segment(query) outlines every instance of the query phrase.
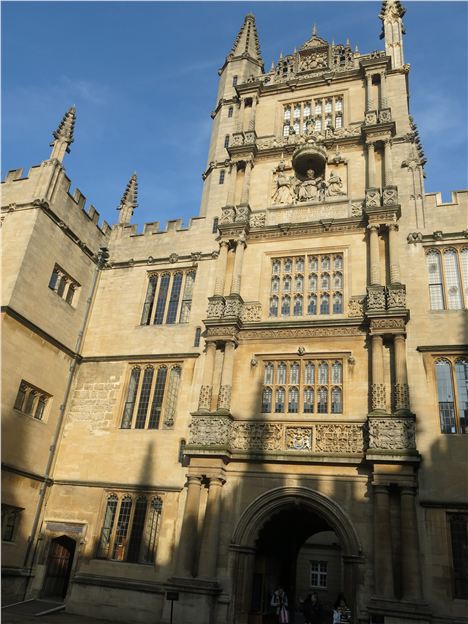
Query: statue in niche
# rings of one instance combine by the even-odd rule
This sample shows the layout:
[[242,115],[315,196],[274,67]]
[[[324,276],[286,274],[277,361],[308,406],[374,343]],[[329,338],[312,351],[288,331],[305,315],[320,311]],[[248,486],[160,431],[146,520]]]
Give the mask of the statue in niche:
[[329,178],[327,182],[327,186],[326,195],[329,197],[333,197],[342,195],[346,195],[343,191],[343,183],[341,177],[336,174],[336,173],[332,171]]
[[324,190],[324,182],[322,177],[315,177],[315,171],[312,169],[308,169],[306,173],[306,179],[299,183],[296,189],[298,201],[312,201],[322,198]]
[[292,177],[287,175],[285,171],[285,165],[284,161],[281,161],[278,166],[276,184],[276,188],[273,194],[272,199],[275,204],[290,204],[294,202],[293,179]]

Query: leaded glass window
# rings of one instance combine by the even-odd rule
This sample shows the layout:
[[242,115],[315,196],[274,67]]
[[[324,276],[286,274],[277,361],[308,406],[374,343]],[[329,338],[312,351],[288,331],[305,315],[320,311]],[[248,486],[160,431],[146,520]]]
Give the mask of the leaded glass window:
[[147,290],[141,318],[141,325],[157,324],[155,325],[178,323],[185,323],[189,321],[195,276],[195,271],[191,269],[171,272],[164,271],[163,273],[149,275]]
[[22,379],[14,403],[14,409],[38,420],[43,420],[44,418],[46,407],[51,397],[50,395],[29,383],[23,380]]
[[449,247],[451,248],[433,248],[426,251],[426,263],[428,275],[430,306],[432,310],[440,310],[447,309],[455,310],[468,308],[468,248]]
[[461,357],[452,356],[439,358],[435,362],[440,425],[441,433],[452,434],[468,433],[468,357]]
[[[343,254],[337,252],[336,254],[314,255],[280,258],[272,258],[271,294],[281,300],[281,317],[287,317],[291,316],[300,317],[315,315],[343,314],[344,277],[343,266]],[[278,316],[279,301],[270,299],[270,317]]]

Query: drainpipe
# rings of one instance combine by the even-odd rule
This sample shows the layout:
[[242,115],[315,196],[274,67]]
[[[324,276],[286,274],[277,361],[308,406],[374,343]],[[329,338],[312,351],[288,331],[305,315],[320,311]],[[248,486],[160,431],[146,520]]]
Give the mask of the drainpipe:
[[[64,397],[62,403],[59,408],[59,416],[51,445],[49,449],[49,455],[44,477],[44,481],[41,487],[39,495],[39,499],[23,564],[23,568],[26,568],[33,545],[35,543],[39,522],[44,504],[47,487],[53,484],[52,475],[63,427],[65,415],[75,375],[79,365],[82,345],[97,287],[101,270],[105,265],[109,255],[107,247],[101,247],[98,253],[96,266],[89,295],[86,301],[86,307],[82,325],[79,331],[75,347],[75,355],[72,363],[70,366]],[[23,599],[25,599],[34,562],[34,555],[29,568],[29,574],[26,583]]]

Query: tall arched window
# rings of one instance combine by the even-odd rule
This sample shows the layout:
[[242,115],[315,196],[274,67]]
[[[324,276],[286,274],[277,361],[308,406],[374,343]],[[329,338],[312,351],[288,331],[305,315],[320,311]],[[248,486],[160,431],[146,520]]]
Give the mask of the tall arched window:
[[328,384],[328,365],[326,362],[322,362],[319,366],[318,371],[318,383],[321,384]]
[[331,392],[331,409],[332,413],[342,413],[342,393],[341,388],[334,387]]
[[322,294],[321,298],[320,311],[321,314],[329,314],[329,310],[330,298],[328,294]]
[[273,378],[274,366],[272,363],[268,363],[265,365],[264,378],[264,384],[272,384],[273,382]]
[[139,367],[134,367],[131,373],[129,385],[127,393],[127,398],[125,403],[124,410],[121,427],[125,429],[131,428],[132,418],[136,397],[138,386],[139,379],[141,371]]
[[262,398],[262,413],[269,413],[271,412],[272,402],[272,389],[270,388],[265,388],[263,389]]
[[141,320],[141,325],[148,325],[150,321],[152,311],[154,303],[154,299],[157,285],[157,281],[158,279],[157,275],[152,275],[149,279]]
[[154,369],[150,366],[146,367],[144,372],[136,418],[135,428],[140,429],[145,428],[146,419],[148,408]]
[[443,248],[439,247],[435,249],[429,249],[426,253],[426,262],[428,274],[428,279],[430,302],[431,309],[435,310],[450,309],[454,310],[468,308],[468,249],[455,247]]
[[172,286],[166,320],[166,323],[171,324],[175,323],[177,315],[177,311],[179,300],[181,288],[182,280],[182,273],[176,273],[173,277]]
[[285,392],[284,388],[277,388],[276,392],[275,413],[284,413],[285,409]]
[[456,426],[454,398],[454,393],[450,361],[445,359],[439,359],[436,363],[436,371],[440,421],[442,433],[456,433]]
[[308,384],[314,384],[315,382],[315,367],[313,363],[312,362],[308,362],[305,367],[305,383]]
[[287,368],[285,363],[281,362],[278,367],[277,372],[277,383],[280,384],[285,384],[286,382],[286,374]]
[[170,373],[165,411],[164,424],[169,427],[173,425],[175,416],[178,393],[181,376],[181,369],[179,366],[171,367]]
[[311,315],[316,315],[317,313],[317,296],[315,295],[310,295],[308,301],[308,314]]
[[167,373],[167,366],[160,366],[158,369],[152,403],[148,428],[153,429],[159,428],[161,411],[164,395]]
[[456,251],[453,249],[446,249],[443,254],[443,262],[446,286],[448,307],[450,309],[462,309],[462,296],[460,284],[460,277]]
[[166,274],[162,275],[156,308],[155,316],[154,320],[154,324],[162,324],[163,322],[167,296],[169,286],[170,276],[167,272]]
[[299,408],[299,393],[298,388],[293,387],[289,389],[288,412],[291,413],[297,413]]
[[327,413],[328,411],[328,392],[327,388],[320,388],[318,394],[318,400],[317,409],[318,413]]
[[290,316],[291,301],[290,297],[287,295],[283,297],[282,304],[282,315],[285,316]]
[[289,383],[292,384],[298,384],[299,382],[299,377],[300,367],[298,363],[294,363],[290,365],[290,376]]
[[269,316],[272,317],[277,317],[278,315],[278,309],[279,301],[277,296],[274,296],[270,298],[270,303]]
[[305,387],[307,388],[304,388],[304,413],[313,413],[314,409],[314,392],[313,388],[309,387]]
[[332,368],[332,383],[335,384],[341,384],[342,382],[342,366],[341,362],[337,362],[339,361],[333,363]]
[[294,298],[294,316],[302,316],[303,312],[303,300],[302,296],[298,295]]
[[334,293],[333,298],[333,313],[336,314],[341,314],[343,311],[343,298],[341,293]]

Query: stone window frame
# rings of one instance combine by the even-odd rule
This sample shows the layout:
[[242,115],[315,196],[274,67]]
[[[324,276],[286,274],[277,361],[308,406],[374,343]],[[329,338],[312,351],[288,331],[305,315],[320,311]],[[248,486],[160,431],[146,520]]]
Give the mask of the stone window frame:
[[[275,320],[279,322],[287,320],[309,320],[313,318],[341,318],[345,316],[346,310],[348,277],[346,273],[348,264],[347,249],[343,248],[294,250],[278,253],[271,252],[267,254],[270,265],[269,275],[270,279],[264,305],[269,320]],[[302,314],[296,313],[295,299],[302,295]],[[314,296],[316,300],[316,314],[309,313],[309,305]],[[341,296],[341,312],[334,311],[335,303],[335,297]],[[322,259],[328,256],[330,260],[330,266],[329,270],[322,269]],[[289,315],[283,307],[285,296],[290,296]],[[328,312],[322,312],[322,298],[325,305],[324,295],[328,295]],[[317,275],[317,284],[316,291],[310,288],[312,275]],[[304,258],[304,267],[303,271],[296,270],[297,262],[300,258]],[[318,261],[318,271],[312,269],[309,261],[316,257]],[[329,283],[328,289],[323,287],[322,278],[328,273]],[[303,279],[302,290],[298,289],[296,278],[302,275]],[[341,287],[334,287],[334,277],[341,277]],[[288,258],[292,261],[292,270],[288,272],[285,265]],[[278,275],[274,271],[275,261],[279,261],[281,266]],[[288,274],[291,278],[291,287],[289,291],[285,287]],[[341,268],[335,268],[335,261],[336,257],[341,257]],[[278,291],[274,291],[274,283],[278,281],[275,277],[279,278]],[[272,313],[277,307],[277,314]]]
[[[441,354],[433,355],[433,371],[437,410],[440,433],[446,435],[463,435],[468,434],[468,419],[461,418],[462,408],[462,400],[460,396],[462,387],[463,380],[458,377],[456,366],[459,363],[465,363],[465,374],[468,378],[468,353],[458,353],[456,354]],[[441,396],[439,382],[442,383],[442,378],[438,376],[438,366],[449,365],[449,377],[445,380],[450,382],[450,389],[453,401],[440,401]],[[443,410],[441,406],[442,402],[447,404]],[[461,421],[465,419],[465,424]]]
[[52,395],[48,393],[36,386],[22,379],[17,392],[14,404],[14,410],[38,422],[46,422],[47,420]]
[[[428,280],[429,300],[429,306],[432,311],[438,311],[459,310],[468,309],[468,245],[431,245],[424,248],[427,280]],[[455,271],[450,274],[445,259],[450,251],[455,253]],[[451,289],[456,288],[459,290],[460,307],[454,307],[450,302]],[[431,282],[431,272],[429,256],[434,254],[438,254],[438,261],[437,266],[434,262],[432,265],[436,269],[432,271],[435,279]],[[436,300],[441,301],[441,307],[436,307]],[[450,284],[454,279],[459,284]],[[435,295],[430,295],[433,290]],[[435,288],[438,287],[438,295]]]
[[[468,546],[468,512],[454,511],[446,512],[447,527],[448,531],[448,543],[450,554],[450,560],[452,572],[452,597],[455,599],[460,599],[464,600],[468,599],[468,567],[463,559],[463,554]],[[460,527],[464,521],[464,536],[460,534]],[[454,526],[458,521],[459,527]]]
[[219,185],[223,185],[225,181],[225,169],[221,169],[219,173],[219,177],[218,182]]
[[[347,384],[345,360],[349,355],[341,353],[313,353],[302,356],[276,354],[271,356],[264,354],[262,358],[262,373],[260,412],[264,417],[270,417],[283,420],[293,418],[302,422],[324,418],[336,420],[342,419],[347,412],[346,397],[345,389]],[[340,411],[332,411],[333,392],[337,388],[340,392]],[[327,411],[319,411],[319,392],[326,389]],[[319,376],[319,365],[325,362],[328,366],[328,381],[324,381]],[[312,411],[305,411],[305,392],[312,390]],[[307,381],[306,376],[306,367],[310,362],[314,365],[313,382]],[[284,409],[277,411],[277,400],[278,390],[283,390]],[[294,404],[291,400],[291,389],[297,390],[298,395],[297,410],[290,409]],[[336,363],[340,363],[340,381],[334,380],[332,366]],[[298,380],[294,382],[291,377],[292,365],[299,365]],[[278,379],[279,366],[285,364],[285,382]],[[271,364],[273,368],[271,380],[267,380],[267,368]],[[266,394],[270,397],[269,409],[265,411],[267,404]]]
[[[153,326],[185,324],[190,323],[190,315],[196,276],[196,270],[193,266],[185,268],[169,269],[147,272],[147,287],[140,322],[140,326]],[[177,288],[178,276],[180,276],[180,286]],[[178,294],[176,299],[175,293],[178,288]]]
[[82,286],[56,263],[55,264],[48,285],[50,290],[54,292],[63,300],[73,308],[76,308],[79,297],[79,293]]
[[[100,511],[96,543],[95,558],[109,560],[115,562],[133,563],[141,565],[155,565],[164,507],[164,493],[159,491],[131,491],[115,489],[106,489],[103,494],[103,499]],[[148,509],[154,503],[152,516],[148,516]],[[146,504],[144,515],[142,519],[142,508],[143,500]]]
[[[328,586],[328,561],[324,560],[309,560],[310,572],[310,587],[314,589],[318,589],[325,590]],[[325,582],[323,585],[319,582],[324,578]],[[314,575],[316,575],[317,582],[314,583]],[[317,568],[314,570],[314,566]],[[324,570],[322,569],[324,566]]]
[[173,427],[182,383],[183,367],[183,361],[179,360],[172,361],[154,361],[137,362],[129,364],[125,382],[123,386],[122,400],[120,405],[118,426],[122,430],[154,430],[169,429]]
[[14,543],[18,531],[20,519],[20,515],[24,508],[4,503],[2,503],[1,510],[2,538],[2,542]]
[[[290,134],[290,128],[295,126],[295,134],[299,135],[305,133],[307,120],[311,117],[315,117],[314,132],[324,132],[329,124],[336,128],[345,128],[345,112],[347,108],[345,105],[345,92],[340,93],[311,95],[307,99],[294,100],[285,102],[281,102],[280,117],[281,136],[286,139]],[[325,109],[329,102],[332,108],[329,116]],[[320,113],[316,113],[318,105],[320,108]],[[337,102],[341,102],[341,107],[337,107]],[[317,115],[320,115],[320,119],[317,119]],[[330,123],[326,123],[329,118]]]

